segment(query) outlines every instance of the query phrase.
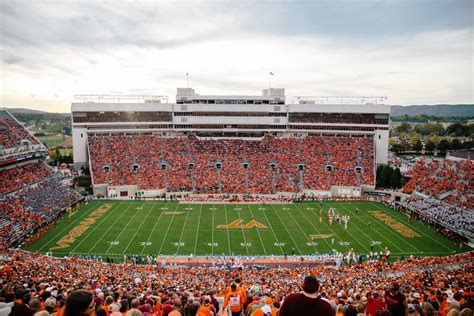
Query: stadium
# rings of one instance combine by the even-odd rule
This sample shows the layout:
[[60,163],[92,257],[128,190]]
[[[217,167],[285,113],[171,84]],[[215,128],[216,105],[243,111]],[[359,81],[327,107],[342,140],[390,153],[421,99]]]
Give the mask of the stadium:
[[[82,295],[98,314],[109,315],[302,315],[320,310],[315,307],[292,310],[288,294],[302,290],[305,296],[323,299],[333,308],[322,313],[382,315],[410,313],[452,315],[452,310],[468,310],[473,307],[473,258],[474,222],[472,193],[473,167],[471,159],[447,159],[441,162],[418,161],[406,174],[408,180],[403,190],[386,190],[376,187],[376,166],[390,162],[388,148],[390,108],[385,97],[295,97],[290,101],[286,100],[284,89],[270,88],[257,95],[199,95],[191,88],[177,88],[176,102],[170,103],[165,95],[77,95],[71,106],[74,163],[68,166],[52,167],[48,165],[48,150],[6,109],[0,109],[1,235],[2,307],[16,315],[45,311],[62,315],[68,298]],[[92,192],[79,190],[74,179],[90,173]]]

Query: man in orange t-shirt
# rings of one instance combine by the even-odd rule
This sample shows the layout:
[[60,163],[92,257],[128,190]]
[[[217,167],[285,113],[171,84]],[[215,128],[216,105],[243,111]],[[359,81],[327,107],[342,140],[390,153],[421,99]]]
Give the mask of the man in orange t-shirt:
[[232,314],[232,316],[239,316],[244,304],[244,298],[241,291],[237,290],[237,287],[235,283],[231,285],[231,291],[229,291],[226,295],[223,306],[223,310],[224,310],[228,307],[229,307]]

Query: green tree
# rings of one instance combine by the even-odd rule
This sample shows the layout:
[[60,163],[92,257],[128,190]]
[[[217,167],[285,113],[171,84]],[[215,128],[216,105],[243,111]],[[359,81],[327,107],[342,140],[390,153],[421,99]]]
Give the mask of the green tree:
[[440,140],[439,136],[435,135],[431,135],[428,137],[428,141],[432,142],[436,147],[439,144]]
[[450,145],[449,141],[445,138],[443,138],[439,143],[437,147],[438,150],[442,152],[444,152],[450,149]]
[[403,147],[400,143],[396,143],[391,146],[391,151],[392,151],[396,153],[400,153],[405,151],[404,145]]
[[390,177],[389,182],[391,188],[399,188],[401,185],[401,180],[402,178],[401,173],[399,168],[396,168],[394,169],[390,167],[393,170]]
[[406,134],[412,131],[412,125],[410,123],[406,122],[402,122],[400,125],[395,128],[396,133],[401,134],[405,133]]
[[454,150],[461,149],[463,146],[459,140],[457,139],[453,139],[450,144],[450,149]]
[[420,152],[422,150],[423,146],[421,141],[422,140],[418,138],[417,140],[416,138],[412,144],[412,149],[415,151]]
[[425,146],[425,150],[429,152],[433,152],[436,147],[435,143],[433,142],[429,139],[428,140]]
[[467,126],[460,123],[455,123],[450,125],[449,125],[446,130],[447,134],[459,137],[464,136],[468,136],[468,132],[469,128]]
[[387,169],[388,165],[384,164],[382,164],[378,166],[377,171],[376,183],[378,187],[386,187],[387,181],[387,175],[388,171]]

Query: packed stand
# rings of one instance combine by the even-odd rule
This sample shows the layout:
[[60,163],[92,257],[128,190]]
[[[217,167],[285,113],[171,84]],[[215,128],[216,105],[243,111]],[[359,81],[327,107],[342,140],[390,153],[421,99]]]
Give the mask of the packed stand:
[[403,189],[405,193],[409,193],[416,191],[432,196],[436,198],[441,198],[450,204],[469,209],[474,209],[474,193],[472,189],[472,183],[474,183],[474,165],[470,160],[458,161],[450,161],[450,160],[426,162],[422,160],[416,163],[406,174],[410,179]]
[[0,247],[12,247],[22,242],[26,237],[30,236],[37,230],[53,222],[61,213],[66,208],[80,199],[80,195],[63,183],[59,177],[48,177],[44,181],[23,190],[11,196],[0,202]]
[[[303,172],[303,188],[313,190],[329,190],[331,185],[348,186],[375,185],[374,173],[375,163],[373,139],[369,138],[351,137],[310,136],[303,138],[277,138],[267,136],[258,141],[238,139],[199,139],[195,137],[185,137],[167,138],[148,135],[116,136],[89,136],[89,150],[94,184],[125,185],[137,185],[141,189],[166,189],[171,192],[224,193],[273,194],[277,192],[298,192],[301,187],[300,173]],[[356,166],[363,168],[361,174],[355,171]],[[327,171],[327,165],[331,165],[334,171]],[[298,167],[299,163],[304,166],[301,172]]]
[[456,231],[463,230],[467,232],[470,236],[474,237],[474,212],[464,210],[456,206],[447,204],[433,198],[426,198],[419,196],[413,196],[407,200],[406,206],[411,210],[416,212],[421,219],[428,222],[434,222],[454,230]]
[[[435,316],[471,316],[474,308],[473,253],[466,253],[443,258],[435,257],[413,258],[394,263],[366,262],[356,265],[335,266],[317,265],[312,267],[280,268],[230,270],[219,268],[173,266],[164,266],[158,262],[154,265],[113,264],[74,258],[57,259],[38,254],[19,251],[8,251],[0,256],[0,271],[3,281],[0,292],[0,300],[5,302],[13,315],[31,315],[35,312],[46,310],[45,314],[70,315],[67,310],[74,306],[81,315],[223,315],[222,310],[229,310],[234,315],[279,315],[376,316]],[[78,303],[78,296],[84,296],[83,304]]]
[[16,147],[22,145],[22,140],[27,140],[33,144],[37,142],[26,129],[21,126],[10,114],[5,111],[0,111],[0,149]]
[[53,173],[52,169],[48,167],[44,164],[40,162],[32,163],[7,169],[0,170],[0,179],[3,179],[0,183],[0,194],[5,194],[22,188],[38,181],[48,176],[51,176]]

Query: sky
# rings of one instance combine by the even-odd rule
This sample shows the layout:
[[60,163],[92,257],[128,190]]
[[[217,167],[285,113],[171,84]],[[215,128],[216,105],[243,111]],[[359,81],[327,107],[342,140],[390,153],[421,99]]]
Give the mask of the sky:
[[200,94],[237,95],[259,95],[267,86],[285,88],[287,100],[291,102],[294,96],[387,96],[390,104],[405,105],[414,104],[473,103],[474,43],[473,29],[474,17],[474,0],[413,0],[373,1],[365,0],[295,1],[144,1],[0,0],[0,86],[1,106],[28,108],[53,112],[68,112],[76,94],[143,94],[166,95],[174,102],[177,87],[186,87],[186,72],[190,85]]

